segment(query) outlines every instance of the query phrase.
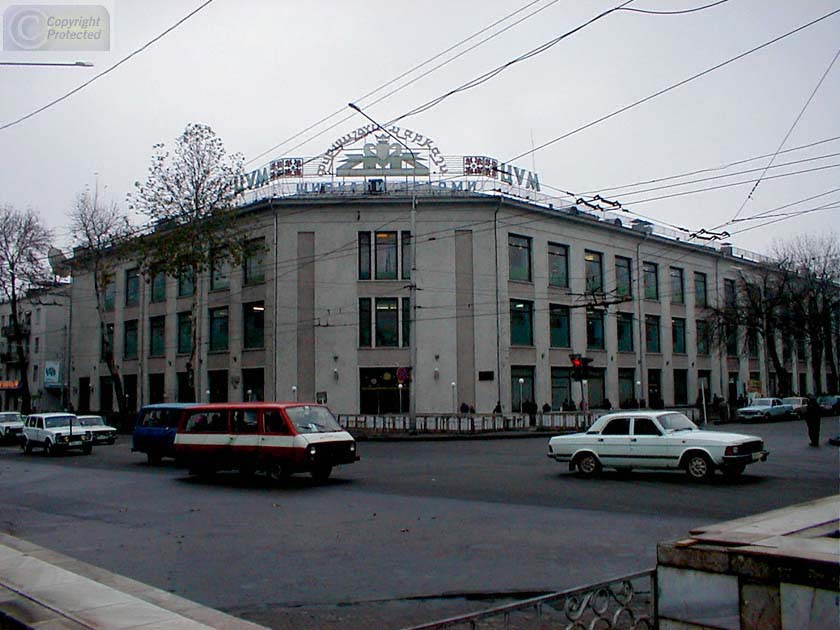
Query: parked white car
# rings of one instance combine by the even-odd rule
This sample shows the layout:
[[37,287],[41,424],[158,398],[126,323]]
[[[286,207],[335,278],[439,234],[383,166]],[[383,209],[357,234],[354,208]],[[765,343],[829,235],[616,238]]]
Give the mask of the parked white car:
[[18,412],[14,411],[0,412],[0,440],[17,442],[23,430],[24,424],[22,415]]
[[782,402],[791,406],[793,413],[797,414],[800,418],[804,418],[808,404],[808,399],[804,397],[787,397],[782,399]]
[[701,430],[685,414],[669,411],[631,411],[606,414],[601,417],[584,433],[556,436],[550,439],[548,446],[548,457],[560,462],[568,462],[570,470],[577,470],[583,477],[593,476],[606,467],[622,470],[639,469],[684,469],[691,478],[699,480],[711,478],[717,469],[730,476],[740,475],[748,464],[767,459],[768,454],[760,437],[740,434]]
[[25,453],[29,455],[35,447],[42,447],[46,455],[52,455],[70,449],[81,449],[83,453],[88,454],[92,452],[93,442],[91,432],[79,426],[77,418],[74,414],[66,413],[39,413],[28,416],[24,427],[21,445]]
[[114,444],[117,438],[117,428],[107,425],[101,416],[89,415],[79,415],[77,418],[80,426],[86,431],[91,431],[94,444]]
[[748,421],[749,420],[759,420],[768,421],[774,419],[778,420],[794,416],[793,407],[789,404],[785,404],[780,398],[755,398],[749,406],[741,408],[736,411],[736,419]]

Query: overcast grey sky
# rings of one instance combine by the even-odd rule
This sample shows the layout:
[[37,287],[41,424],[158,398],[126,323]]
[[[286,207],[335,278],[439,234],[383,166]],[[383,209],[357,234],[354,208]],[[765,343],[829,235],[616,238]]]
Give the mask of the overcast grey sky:
[[[94,182],[119,204],[146,173],[154,143],[173,141],[190,121],[210,124],[230,150],[252,158],[401,73],[530,2],[526,0],[428,0],[421,2],[386,0],[287,2],[216,0],[162,40],[69,99],[20,124],[0,132],[0,202],[37,209],[66,245],[67,213],[77,193]],[[722,165],[775,152],[840,47],[840,13],[805,30],[686,85],[517,161],[537,171],[544,186],[617,198],[635,212],[693,230],[718,226],[734,217],[760,172],[634,195],[613,187]],[[838,0],[732,0],[699,12],[672,16],[616,11],[534,58],[513,66],[491,80],[401,123],[434,139],[445,154],[483,154],[506,160],[552,139],[839,8]],[[0,61],[91,60],[95,68],[0,67],[0,127],[67,92],[146,43],[202,3],[198,1],[116,0],[113,5],[114,45],[109,53],[0,52]],[[538,9],[542,11],[366,111],[379,120],[389,120],[581,24],[620,1],[541,0],[483,37]],[[786,208],[785,212],[810,210],[840,199],[840,168],[811,169],[840,164],[840,140],[778,155],[774,164],[801,163],[767,171],[767,177],[805,169],[811,172],[763,181],[740,215],[746,217],[823,193],[819,198]],[[836,63],[785,144],[787,149],[840,136],[840,61]],[[812,212],[772,225],[734,233],[762,222],[753,221],[727,226],[735,246],[767,253],[774,239],[840,230],[840,208]],[[367,122],[359,116],[287,153],[297,142],[285,144],[251,166],[285,155],[316,156],[346,131]],[[712,0],[636,0],[629,7],[665,11],[699,7]],[[748,184],[654,201],[650,197],[745,180]],[[689,179],[764,168],[768,158]]]

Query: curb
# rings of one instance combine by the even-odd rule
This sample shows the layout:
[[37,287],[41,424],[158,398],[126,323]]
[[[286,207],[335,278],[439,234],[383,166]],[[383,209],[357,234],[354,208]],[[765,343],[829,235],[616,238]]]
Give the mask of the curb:
[[452,441],[478,441],[537,438],[549,438],[562,433],[567,433],[572,431],[559,429],[554,431],[507,432],[481,433],[472,434],[468,433],[443,433],[439,434],[427,433],[410,434],[406,433],[378,433],[374,434],[356,433],[349,431],[358,442],[429,442]]
[[150,628],[165,627],[197,630],[212,628],[222,628],[250,630],[268,630],[261,626],[202,605],[174,594],[72,558],[5,533],[0,533],[0,628],[63,628],[76,630],[112,627],[129,628]]

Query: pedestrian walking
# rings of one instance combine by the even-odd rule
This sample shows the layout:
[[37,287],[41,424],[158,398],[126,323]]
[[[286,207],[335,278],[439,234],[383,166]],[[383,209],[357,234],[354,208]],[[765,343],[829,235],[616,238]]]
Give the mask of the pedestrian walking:
[[820,408],[814,396],[810,395],[807,399],[807,405],[805,413],[810,446],[817,447],[819,446],[821,417],[820,416]]

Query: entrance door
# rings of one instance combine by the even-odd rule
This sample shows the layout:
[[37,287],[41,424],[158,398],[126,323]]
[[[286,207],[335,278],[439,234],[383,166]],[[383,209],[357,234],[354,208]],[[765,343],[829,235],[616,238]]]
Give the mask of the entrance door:
[[90,377],[79,377],[78,394],[78,405],[77,410],[80,412],[86,412],[90,411]]
[[399,413],[401,408],[407,409],[410,395],[410,382],[403,383],[403,387],[399,389],[398,373],[402,371],[397,367],[390,368],[360,368],[360,414],[388,414]]

